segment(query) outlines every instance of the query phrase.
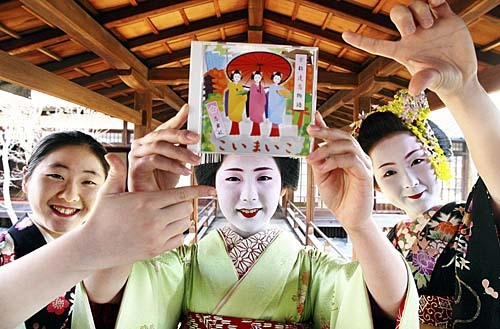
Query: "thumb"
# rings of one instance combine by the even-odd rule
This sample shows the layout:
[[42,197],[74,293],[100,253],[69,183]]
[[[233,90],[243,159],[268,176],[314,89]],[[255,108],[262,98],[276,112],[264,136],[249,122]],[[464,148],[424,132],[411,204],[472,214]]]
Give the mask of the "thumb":
[[424,90],[428,88],[434,91],[442,86],[443,82],[441,76],[437,70],[431,69],[424,69],[414,74],[410,81],[408,89],[411,95],[417,95]]
[[99,191],[99,194],[103,195],[120,193],[125,192],[125,189],[127,173],[126,167],[124,163],[118,155],[114,154],[106,154],[105,158],[107,162],[110,166],[109,172],[105,182]]

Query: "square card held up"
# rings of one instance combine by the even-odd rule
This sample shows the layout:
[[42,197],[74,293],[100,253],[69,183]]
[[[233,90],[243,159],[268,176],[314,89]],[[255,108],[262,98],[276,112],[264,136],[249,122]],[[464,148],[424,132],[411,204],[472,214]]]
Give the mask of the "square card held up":
[[194,152],[200,154],[262,154],[285,157],[298,157],[307,156],[312,150],[313,140],[307,133],[306,128],[314,118],[316,103],[318,48],[281,45],[215,42],[192,41],[191,46],[191,57],[189,85],[189,108],[188,129],[201,135],[200,143],[188,147]]

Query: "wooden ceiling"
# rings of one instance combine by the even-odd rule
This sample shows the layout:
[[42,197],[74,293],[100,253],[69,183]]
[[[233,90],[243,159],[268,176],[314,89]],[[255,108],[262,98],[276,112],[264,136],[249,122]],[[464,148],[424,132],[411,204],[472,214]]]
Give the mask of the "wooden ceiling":
[[[187,101],[190,46],[192,40],[209,40],[306,45],[319,47],[318,109],[332,126],[343,127],[352,122],[353,114],[374,104],[382,104],[390,100],[396,90],[407,86],[410,74],[396,62],[368,54],[346,44],[341,37],[342,31],[351,30],[369,36],[395,41],[400,37],[388,14],[393,5],[410,1],[380,0],[206,0],[192,1],[154,0],[16,0],[0,2],[0,80],[14,83],[76,103],[144,127],[146,131],[171,117]],[[451,7],[464,18],[472,34],[478,59],[480,80],[488,91],[500,90],[500,0],[450,0]],[[430,95],[431,108],[440,107],[440,100]]]

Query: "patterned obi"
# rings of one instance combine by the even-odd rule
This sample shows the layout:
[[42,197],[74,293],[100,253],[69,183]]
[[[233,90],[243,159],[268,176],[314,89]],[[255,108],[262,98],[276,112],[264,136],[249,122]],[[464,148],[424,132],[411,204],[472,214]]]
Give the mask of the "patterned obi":
[[439,328],[452,328],[453,321],[452,316],[452,307],[454,303],[453,296],[441,296],[425,295],[421,295],[419,301],[419,319],[421,323],[433,326]]
[[184,329],[210,329],[214,328],[221,329],[234,329],[238,328],[249,329],[271,328],[282,329],[308,329],[312,328],[312,325],[308,323],[281,323],[272,321],[249,319],[215,315],[195,313],[189,312],[183,322],[181,328]]

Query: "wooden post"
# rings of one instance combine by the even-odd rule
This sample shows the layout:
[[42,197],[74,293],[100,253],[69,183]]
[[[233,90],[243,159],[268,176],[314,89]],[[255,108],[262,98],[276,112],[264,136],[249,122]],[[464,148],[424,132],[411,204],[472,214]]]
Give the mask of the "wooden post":
[[363,112],[368,114],[371,110],[371,98],[368,96],[357,96],[359,97],[355,97],[354,102],[353,117],[353,121],[357,121],[358,119],[359,114]]
[[122,145],[129,145],[130,141],[129,139],[128,128],[128,122],[124,120],[123,122],[122,135]]
[[142,119],[140,125],[134,125],[134,138],[136,139],[142,137],[148,133],[152,130],[152,96],[150,92],[140,92],[136,91],[134,99],[134,108],[142,114]]
[[307,199],[306,206],[306,245],[311,246],[312,242],[309,237],[309,235],[314,233],[313,227],[312,227],[311,223],[314,218],[315,200],[315,190],[313,172],[311,166],[307,164],[307,188],[306,201]]
[[[198,198],[194,198],[196,199],[193,199],[193,210],[191,222],[191,226],[189,230],[189,234],[194,234],[194,238],[191,240],[191,244],[197,243],[198,241],[198,213],[199,209],[198,204]],[[197,185],[196,177],[194,173],[194,171],[191,176],[191,185]]]

